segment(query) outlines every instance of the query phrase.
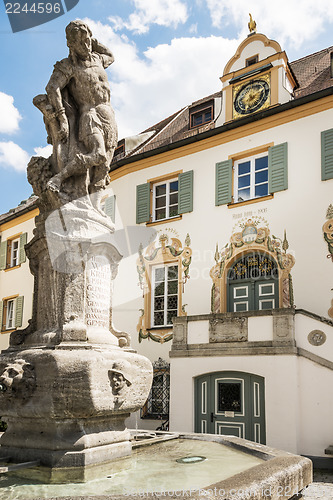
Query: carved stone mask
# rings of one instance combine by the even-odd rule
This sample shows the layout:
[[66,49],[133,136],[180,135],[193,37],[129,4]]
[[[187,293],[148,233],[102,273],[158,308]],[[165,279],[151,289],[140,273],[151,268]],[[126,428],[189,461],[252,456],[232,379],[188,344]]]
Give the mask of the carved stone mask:
[[127,364],[119,362],[116,362],[108,373],[113,395],[117,395],[128,386],[130,386],[131,382],[127,373],[128,372],[127,368]]
[[0,394],[6,395],[8,397],[15,397],[25,399],[31,396],[36,386],[35,374],[33,365],[22,359],[18,359],[12,363],[7,365],[0,376]]

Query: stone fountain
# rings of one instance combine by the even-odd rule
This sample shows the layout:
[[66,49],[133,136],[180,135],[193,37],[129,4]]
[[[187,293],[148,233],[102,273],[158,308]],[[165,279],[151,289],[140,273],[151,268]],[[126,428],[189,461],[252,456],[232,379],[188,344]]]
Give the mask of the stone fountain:
[[27,329],[11,333],[10,346],[0,357],[0,412],[9,427],[0,439],[1,455],[17,462],[37,461],[52,474],[68,470],[74,470],[77,478],[84,477],[86,469],[97,464],[106,464],[131,453],[130,435],[124,420],[145,403],[151,385],[152,369],[150,361],[131,350],[129,334],[115,330],[112,323],[112,285],[121,256],[113,241],[114,225],[101,209],[100,202],[109,181],[108,170],[117,142],[117,129],[110,101],[110,89],[105,70],[114,60],[112,52],[94,38],[88,26],[79,20],[67,25],[66,34],[69,56],[56,63],[44,95],[39,95],[32,101],[43,114],[49,142],[54,146],[50,158],[33,157],[28,164],[28,179],[38,197],[39,214],[33,239],[25,246],[34,280],[33,314]]
[[[237,438],[203,434],[180,435],[176,433],[155,437],[141,453],[139,448],[145,444],[136,441],[133,459],[126,458],[131,452],[130,432],[126,428],[124,420],[146,402],[152,378],[151,362],[131,350],[129,334],[114,329],[112,322],[112,285],[121,256],[113,241],[114,225],[101,209],[100,202],[109,179],[108,170],[117,141],[117,131],[113,111],[110,104],[110,91],[105,70],[113,61],[112,53],[92,37],[89,27],[79,20],[67,25],[66,32],[69,56],[56,64],[44,95],[35,96],[34,103],[43,114],[49,141],[53,146],[51,158],[33,157],[28,166],[28,179],[38,197],[39,212],[33,239],[25,246],[34,278],[33,314],[27,329],[11,333],[9,348],[0,356],[0,409],[8,428],[0,439],[0,462],[22,462],[36,468],[19,470],[28,481],[22,485],[15,477],[5,478],[1,485],[6,498],[36,498],[36,490],[45,498],[45,483],[38,489],[31,481],[50,483],[85,482],[80,491],[67,484],[48,485],[60,494],[79,496],[88,489],[92,494],[106,491],[118,498],[137,498],[141,486],[153,495],[162,496],[156,492],[178,490],[172,497],[186,496],[242,500],[250,498],[260,500],[288,498],[299,493],[312,479],[311,460]],[[17,471],[20,464],[0,468],[0,472]],[[187,469],[198,461],[198,469]],[[99,481],[84,482],[97,477]]]

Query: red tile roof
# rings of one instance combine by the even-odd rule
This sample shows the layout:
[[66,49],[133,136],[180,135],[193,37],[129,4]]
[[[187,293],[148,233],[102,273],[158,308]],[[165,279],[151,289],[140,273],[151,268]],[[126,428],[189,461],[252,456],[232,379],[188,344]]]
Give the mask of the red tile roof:
[[[215,99],[221,97],[221,90],[194,102],[154,125],[142,132],[155,131],[154,135],[134,150],[126,152],[122,158],[131,157],[137,154],[147,152],[172,143],[198,135],[210,129],[215,128],[215,122],[213,119],[211,122],[195,128],[190,128],[190,109]],[[331,54],[333,51],[333,46],[309,55],[290,63],[289,66],[298,84],[297,88],[294,91],[294,100],[310,95],[327,88],[333,86],[333,80],[331,77]],[[114,158],[113,163],[117,163],[118,158]],[[115,164],[113,168],[117,168]]]
[[294,73],[299,84],[299,88],[295,92],[295,98],[311,94],[329,87],[332,86],[333,82],[331,75],[331,54],[333,50],[332,46],[310,55],[304,57],[291,63],[290,66]]

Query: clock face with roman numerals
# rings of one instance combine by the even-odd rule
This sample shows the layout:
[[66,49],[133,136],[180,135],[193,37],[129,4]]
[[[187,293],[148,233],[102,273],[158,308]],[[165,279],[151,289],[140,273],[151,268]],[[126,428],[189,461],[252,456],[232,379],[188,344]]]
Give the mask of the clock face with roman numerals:
[[249,82],[237,89],[237,91],[234,100],[234,111],[239,115],[246,115],[258,111],[265,105],[266,108],[269,103],[270,87],[268,82],[263,79],[257,79]]

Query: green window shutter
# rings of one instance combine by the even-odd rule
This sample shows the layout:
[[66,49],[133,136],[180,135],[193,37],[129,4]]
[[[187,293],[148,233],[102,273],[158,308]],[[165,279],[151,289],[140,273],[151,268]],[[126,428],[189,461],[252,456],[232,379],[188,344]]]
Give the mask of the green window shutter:
[[324,181],[333,178],[333,128],[325,131],[321,132],[321,179]]
[[3,301],[0,301],[0,331],[4,330],[3,329]]
[[268,162],[269,184],[269,193],[272,193],[288,189],[288,143],[283,143],[269,148],[268,153]]
[[179,174],[178,179],[178,213],[181,214],[193,211],[193,170]]
[[116,206],[115,201],[116,201],[116,197],[113,195],[114,196],[109,196],[105,201],[104,212],[105,210],[106,215],[108,215],[114,224],[115,220],[115,210]]
[[4,270],[6,268],[7,252],[7,240],[0,243],[0,270]]
[[20,235],[19,254],[19,264],[24,263],[26,260],[26,254],[25,249],[24,247],[27,242],[27,233],[24,233]]
[[226,204],[232,202],[232,160],[227,160],[222,162],[216,163],[215,194],[215,206]]
[[22,326],[23,312],[23,307],[24,297],[22,296],[20,296],[16,298],[15,317],[15,327],[20,327]]
[[136,186],[136,223],[139,224],[145,222],[149,222],[150,218],[150,184],[146,183]]

